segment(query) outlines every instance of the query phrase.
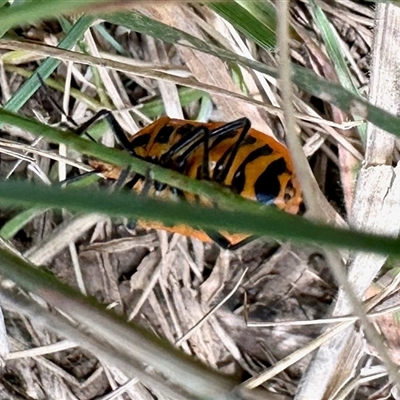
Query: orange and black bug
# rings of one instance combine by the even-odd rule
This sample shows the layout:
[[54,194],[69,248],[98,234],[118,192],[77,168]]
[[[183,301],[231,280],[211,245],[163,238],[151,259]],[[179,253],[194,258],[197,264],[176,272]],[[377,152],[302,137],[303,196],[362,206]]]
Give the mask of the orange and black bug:
[[[275,206],[282,210],[294,214],[299,213],[302,203],[301,191],[295,175],[291,158],[287,148],[276,140],[252,128],[248,119],[244,118],[228,123],[221,122],[203,123],[193,121],[173,119],[164,116],[140,131],[129,140],[120,126],[112,115],[104,111],[110,124],[123,147],[133,156],[181,173],[194,179],[207,179],[224,186],[243,197],[268,205]],[[226,232],[206,232],[183,225],[168,227],[156,222],[138,221],[143,226],[166,230],[197,238],[203,241],[214,241],[226,248],[236,248],[248,241],[249,236],[242,234],[230,234]],[[199,198],[167,185],[154,182],[151,193],[166,198],[174,197],[185,198],[192,202],[202,202]],[[110,179],[118,179],[121,173],[121,169],[92,159],[91,165]],[[127,186],[139,191],[144,187],[144,177],[136,174]]]

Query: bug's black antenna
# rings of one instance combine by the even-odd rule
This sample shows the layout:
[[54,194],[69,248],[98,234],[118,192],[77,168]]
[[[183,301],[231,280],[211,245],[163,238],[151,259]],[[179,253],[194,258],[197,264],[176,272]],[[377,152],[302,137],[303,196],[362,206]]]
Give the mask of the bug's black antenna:
[[60,106],[54,99],[51,92],[49,86],[45,82],[42,77],[38,73],[38,78],[41,83],[42,87],[41,89],[45,91],[48,95],[48,99],[54,108],[58,111],[61,116],[64,116],[69,124],[75,127],[74,132],[78,135],[85,134],[88,138],[94,142],[96,142],[92,136],[85,131],[89,128],[90,124],[91,125],[97,120],[105,114],[110,111],[105,110],[101,110],[93,117],[80,126],[75,122],[73,118],[66,114],[64,110]]
[[66,114],[64,110],[60,106],[54,99],[51,92],[49,87],[45,82],[39,73],[37,76],[40,82],[42,87],[41,88],[44,92],[48,94],[48,99],[52,105],[60,114],[61,115],[65,117],[68,122],[72,125],[78,128],[78,124],[73,120],[73,118]]

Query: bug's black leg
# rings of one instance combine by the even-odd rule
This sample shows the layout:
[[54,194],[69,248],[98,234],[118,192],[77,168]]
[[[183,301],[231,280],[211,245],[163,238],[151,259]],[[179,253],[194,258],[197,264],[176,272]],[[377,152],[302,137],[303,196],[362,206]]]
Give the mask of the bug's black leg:
[[105,109],[103,109],[99,111],[93,116],[82,124],[76,129],[73,131],[79,136],[85,134],[91,140],[95,142],[95,140],[86,132],[88,128],[101,118],[110,113],[111,112]]
[[[179,163],[183,164],[190,155],[201,145],[205,146],[208,141],[208,151],[205,151],[205,155],[209,156],[210,150],[222,140],[228,137],[232,137],[236,135],[237,130],[242,129],[235,144],[225,156],[228,157],[227,161],[223,160],[222,167],[219,171],[215,170],[213,177],[208,176],[208,179],[212,179],[220,183],[224,181],[232,165],[238,150],[251,126],[250,121],[246,118],[242,118],[225,124],[220,127],[206,133],[207,128],[203,127],[199,127],[189,138],[183,138],[171,147],[167,157],[168,161],[181,150],[188,146],[185,150],[179,157]],[[203,159],[204,165],[207,161]],[[208,135],[208,139],[204,138]]]
[[126,185],[126,183],[125,183],[130,173],[130,167],[128,166],[122,170],[115,184],[115,189],[119,189]]
[[[133,188],[139,180],[143,180],[145,178],[144,177],[136,173],[132,176],[130,180],[127,183],[126,180],[130,173],[130,168],[128,167],[123,170],[122,171],[120,175],[116,184],[116,187],[128,189],[133,189]],[[126,223],[126,228],[129,230],[134,230],[137,226],[137,219],[135,218],[129,218]],[[141,195],[143,192],[142,190]]]
[[[130,189],[134,189],[133,188],[140,179],[143,179],[143,177],[136,173],[133,176],[128,182],[125,182],[127,177],[128,177],[130,171],[129,167],[122,171],[118,180],[119,182],[120,180],[123,185],[124,183],[124,188]],[[136,229],[137,225],[137,219],[135,218],[129,218],[126,223],[126,227],[128,230],[132,230]],[[125,177],[122,176],[125,175]]]
[[132,149],[132,146],[122,128],[112,113],[112,112],[106,109],[102,109],[76,129],[75,132],[78,135],[85,133],[90,139],[94,141],[86,131],[89,127],[101,118],[105,117],[114,134],[124,149],[131,154],[137,156]]
[[226,250],[230,248],[231,244],[228,239],[223,236],[223,235],[216,231],[206,231],[206,234],[216,243],[222,248]]
[[77,127],[78,125],[69,115],[65,113],[65,112],[59,104],[54,100],[53,96],[49,87],[39,73],[37,76],[39,81],[40,81],[42,87],[41,89],[47,94],[47,98],[53,107],[58,111],[60,115],[64,116],[69,123],[73,126]]
[[210,179],[209,161],[210,139],[210,133],[208,129],[204,129],[204,136],[203,141],[204,139],[203,147],[204,145],[201,173],[201,179],[208,180]]
[[137,174],[134,174],[130,180],[126,182],[124,186],[129,189],[133,189],[136,184],[139,180],[143,180],[144,178],[144,177],[136,173]]
[[144,185],[140,193],[140,195],[144,196],[144,197],[148,196],[150,190],[153,184],[155,188],[157,191],[157,187],[159,184],[158,182],[154,181],[150,174],[150,170],[148,170],[146,171],[146,175],[144,178]]
[[234,251],[240,248],[258,238],[255,236],[250,236],[247,238],[233,245],[231,244],[229,240],[220,233],[215,231],[206,231],[206,234],[216,243],[221,247],[226,250]]
[[[130,174],[130,167],[126,167],[128,168],[123,169],[115,185],[115,188],[120,189],[124,188],[129,189],[133,189],[133,188],[139,180],[143,180],[145,178],[137,173],[133,174],[132,178],[127,182],[126,181]],[[129,218],[126,224],[126,228],[129,230],[133,230],[136,228],[137,224],[137,219],[133,218]],[[147,190],[145,185],[140,194],[142,195],[146,195]]]
[[[136,157],[140,157],[132,150],[132,146],[125,134],[122,128],[116,119],[110,111],[105,109],[102,109],[91,118],[83,124],[75,131],[77,134],[81,134],[85,132],[92,124],[101,118],[105,117],[113,132],[124,149],[132,155]],[[130,167],[122,171],[120,175],[116,184],[116,187],[126,186],[132,188],[138,181],[144,178],[138,174],[134,174],[130,181],[124,184],[130,172]],[[86,133],[89,137],[91,136]],[[91,138],[93,141],[95,140]]]
[[[259,237],[253,235],[233,245],[229,245],[227,249],[231,251],[235,251],[244,246],[259,238]],[[271,247],[267,252],[265,255],[266,259],[273,256],[278,249],[279,249],[281,245],[277,242],[273,242]]]
[[118,140],[124,149],[125,150],[129,153],[137,157],[137,155],[132,148],[132,145],[128,139],[124,131],[112,113],[108,111],[105,115],[106,115],[107,122],[108,122]]
[[[169,149],[169,151],[160,158],[160,165],[167,167],[171,161],[174,156],[175,156],[187,146],[189,146],[179,157],[176,161],[178,165],[184,165],[188,157],[196,148],[205,143],[204,135],[205,136],[209,135],[209,129],[203,126],[200,126],[190,133],[192,134],[185,137],[183,137]],[[193,146],[193,140],[195,143]]]
[[224,182],[231,168],[239,148],[243,142],[245,138],[251,127],[251,122],[246,118],[238,120],[242,123],[242,129],[239,136],[234,145],[229,151],[229,157],[224,165],[220,169],[216,169],[213,178],[218,184]]
[[[173,146],[171,148],[168,153],[169,155],[169,159],[179,152],[185,147],[188,146],[185,151],[179,158],[185,159],[195,150],[204,143],[204,138],[200,135],[208,128],[200,126],[199,128],[188,137],[184,137]],[[209,133],[209,139],[223,139],[230,136],[234,136],[237,130],[242,128],[247,123],[251,124],[247,118],[242,118],[225,124],[220,127],[215,129]],[[210,148],[214,147],[218,142],[218,140],[214,140]]]
[[[103,108],[87,121],[78,128],[75,132],[79,135],[83,133],[95,122],[101,118],[105,117],[110,126],[118,140],[121,144],[125,150],[136,157],[140,157],[132,150],[132,147],[122,128],[116,119],[110,111]],[[125,186],[132,188],[139,180],[144,178],[138,174],[134,174],[130,181],[126,183],[125,182],[131,172],[129,167],[122,171],[116,183],[116,187],[119,188]]]
[[62,181],[57,182],[53,185],[59,185],[63,187],[65,185],[72,184],[70,183],[78,182],[87,177],[88,176],[94,175],[98,173],[97,171],[87,171],[77,176],[71,177],[69,177]]

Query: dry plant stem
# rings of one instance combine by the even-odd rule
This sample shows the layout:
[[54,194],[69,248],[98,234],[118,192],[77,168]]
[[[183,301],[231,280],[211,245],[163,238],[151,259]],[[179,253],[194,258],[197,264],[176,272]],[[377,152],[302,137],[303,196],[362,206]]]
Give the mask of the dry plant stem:
[[[81,163],[59,155],[50,151],[44,150],[34,147],[42,138],[38,138],[30,145],[28,145],[11,141],[4,139],[0,139],[0,151],[4,151],[1,149],[4,147],[22,151],[26,154],[34,154],[67,164],[74,167],[78,168],[84,171],[92,171],[93,169],[85,164]],[[13,173],[16,167],[14,166],[12,170],[8,173],[7,178]],[[15,157],[20,158],[21,154],[19,153],[10,153],[15,155]],[[20,162],[16,162],[16,166],[18,166]],[[32,159],[28,158],[28,162]]]
[[[294,115],[294,110],[292,104],[292,95],[290,62],[289,31],[289,1],[280,1],[276,4],[279,15],[278,34],[278,41],[281,59],[282,107],[285,115],[287,138],[288,143],[303,192],[305,201],[308,208],[308,217],[315,220],[325,219],[323,211],[316,197],[321,193],[314,178],[310,167],[303,152],[299,139],[295,136],[296,126]],[[329,265],[330,265],[338,282],[345,287],[347,292],[351,293],[351,288],[348,284],[345,275],[342,270],[342,264],[340,256],[338,252],[325,250],[324,252]],[[357,305],[357,299],[352,294],[351,299],[354,304],[356,313],[362,318],[362,312],[361,307]],[[364,313],[364,320],[366,318]]]
[[[390,166],[394,140],[391,136],[369,125],[366,158],[366,162],[358,177],[351,221],[353,226],[369,232],[397,236],[398,232],[398,221],[392,217],[400,214],[400,207],[398,195],[400,189],[400,169],[398,165],[395,170]],[[399,113],[400,93],[398,89],[399,53],[396,41],[386,39],[400,36],[400,9],[392,4],[377,4],[374,55],[370,95],[373,103],[393,113]],[[346,333],[320,348],[307,374],[297,399],[309,399],[311,394],[315,399],[328,397],[339,390],[353,374],[363,351],[358,345],[360,335],[350,328]],[[384,263],[387,257],[365,253],[357,253],[350,267],[348,276],[356,295],[361,299],[365,291],[370,285]],[[390,360],[381,340],[374,329],[365,329],[370,325],[361,319],[367,337],[379,354],[387,369],[392,381],[399,385],[399,378],[396,367]],[[333,315],[344,315],[353,311],[344,290],[340,290],[338,298],[333,311]],[[346,354],[357,352],[357,346],[359,354],[345,364]],[[339,377],[338,370],[343,372]],[[325,363],[329,359],[329,364]]]
[[[28,42],[1,39],[0,42],[0,49],[12,49],[29,51],[40,54],[46,57],[51,57],[65,61],[69,61],[79,63],[85,65],[100,66],[105,67],[126,73],[149,78],[162,80],[197,89],[206,91],[211,94],[226,98],[229,103],[234,99],[240,100],[239,104],[241,108],[240,117],[245,113],[242,102],[261,107],[273,115],[282,115],[282,109],[267,105],[263,102],[251,98],[231,90],[197,81],[196,79],[177,76],[169,73],[140,66],[123,63],[109,59],[96,57],[77,52],[63,50],[55,47]],[[296,117],[304,118],[304,115],[296,114]],[[231,119],[234,119],[234,115],[239,115],[236,113],[231,115]],[[248,107],[249,110],[254,107]]]
[[[388,373],[383,373],[379,374],[375,374],[374,376],[365,378],[360,378],[359,376],[349,381],[349,383],[344,386],[337,394],[332,400],[345,400],[351,398],[350,396],[356,389],[364,384],[366,384],[371,381],[386,377]],[[375,397],[379,392],[386,393],[385,387],[387,387],[386,385],[377,390],[379,391],[374,393]]]
[[25,350],[16,351],[9,354],[6,358],[8,360],[29,357],[34,357],[53,353],[77,347],[77,345],[75,342],[68,340],[62,340],[62,341],[49,345],[33,348]]
[[307,216],[312,219],[333,221],[337,223],[335,218],[336,212],[332,212],[331,206],[327,201],[320,190],[303,151],[299,140],[296,134],[296,129],[295,114],[293,104],[290,61],[289,32],[289,9],[290,1],[281,1],[277,2],[277,8],[279,17],[278,32],[278,41],[280,56],[280,83],[282,91],[282,109],[284,113],[286,123],[287,143],[292,155],[297,175],[301,185],[307,209]]
[[[106,68],[98,66],[98,72],[104,85],[104,87],[110,99],[117,110],[121,110],[131,106],[131,104],[127,104],[122,100],[121,95],[119,91],[111,78],[111,72],[106,69]],[[132,134],[139,130],[139,128],[134,120],[131,115],[127,112],[121,112],[115,115],[115,117],[118,121],[124,130]],[[95,57],[100,57],[98,50],[92,35],[90,31],[86,31],[85,38],[88,44],[89,50]]]
[[99,222],[103,221],[106,217],[96,214],[84,215],[86,216],[79,215],[64,223],[54,230],[50,238],[47,238],[38,244],[32,247],[24,253],[24,257],[28,258],[33,263],[39,265],[43,264],[49,261],[57,254],[67,247],[71,242],[75,242],[77,238]]
[[136,302],[132,310],[128,315],[127,321],[128,320],[129,321],[133,320],[138,313],[145,302],[148,298],[149,295],[153,290],[159,279],[163,265],[164,261],[164,257],[162,257],[153,273],[152,273],[151,277],[142,294],[138,300]]
[[[368,313],[367,315],[369,319],[377,318],[384,315],[400,310],[400,304],[396,304],[379,309],[379,311],[371,312],[368,312],[389,297],[392,293],[396,292],[400,282],[400,273],[391,282],[376,295],[365,303],[365,309]],[[245,306],[245,318],[246,326],[253,327],[298,326],[302,326],[322,324],[334,324],[344,322],[356,322],[359,318],[352,315],[328,318],[323,319],[298,321],[298,320],[289,321],[267,322],[248,322],[248,312]],[[247,296],[245,291],[245,298],[244,303],[247,304]]]
[[[296,169],[303,191],[306,204],[309,210],[309,217],[317,220],[323,218],[323,213],[316,199],[315,193],[319,193],[315,180],[312,179],[312,173],[303,153],[298,139],[295,135],[295,121],[293,115],[293,108],[291,102],[291,76],[289,60],[289,28],[288,24],[289,18],[289,2],[285,1],[281,1],[277,3],[277,8],[279,15],[279,22],[278,26],[279,30],[278,43],[281,54],[281,79],[283,108],[285,116],[288,145],[293,156]],[[348,284],[345,275],[342,271],[342,265],[340,257],[337,252],[324,250],[328,263],[332,269],[338,282],[346,287],[346,292],[351,293],[351,288]],[[249,387],[253,387],[257,384],[260,384],[272,376],[267,372],[253,381]],[[357,305],[357,300],[354,295],[351,295],[352,304]],[[362,313],[361,307],[353,307],[357,314]],[[314,391],[310,398],[317,399]],[[318,385],[318,381],[314,381],[315,385]],[[280,367],[284,367],[284,362]]]
[[[296,124],[294,114],[294,108],[292,104],[292,91],[291,76],[290,59],[289,36],[289,8],[290,2],[287,0],[282,0],[276,3],[279,17],[278,30],[278,44],[280,56],[280,84],[282,91],[282,107],[284,115],[286,132],[287,132],[287,140],[294,162],[296,170],[303,192],[307,207],[313,213],[317,210],[318,206],[314,193],[315,189],[312,179],[312,172],[305,157],[299,140],[296,135]],[[315,217],[311,213],[310,217]]]
[[[341,323],[332,328],[321,335],[316,339],[312,341],[306,346],[296,351],[278,362],[272,367],[261,373],[251,378],[242,384],[244,388],[253,389],[264,383],[272,378],[310,353],[334,337],[341,333],[351,325],[353,321]],[[314,397],[309,397],[309,399],[314,399]]]
[[239,278],[238,282],[236,283],[234,287],[228,295],[220,302],[208,312],[192,327],[180,338],[176,341],[175,346],[180,347],[184,341],[187,341],[193,333],[197,331],[206,321],[234,295],[240,286],[249,268],[245,268],[245,269]]
[[[165,114],[171,118],[184,119],[182,108],[180,102],[177,86],[172,82],[157,81],[162,101],[165,107]],[[169,61],[166,49],[164,43],[159,40],[149,36],[144,38],[144,42],[149,58],[155,63],[167,65]]]
[[72,263],[76,279],[77,284],[80,291],[83,295],[87,295],[87,291],[85,285],[84,279],[82,273],[81,267],[80,266],[78,253],[74,242],[70,242],[68,245]]
[[10,352],[9,345],[7,337],[7,333],[3,314],[2,308],[0,308],[0,366],[4,368],[4,364],[3,360],[8,358],[7,357],[9,356]]
[[125,393],[130,388],[139,382],[139,379],[135,378],[135,379],[128,380],[125,384],[123,384],[116,389],[111,393],[108,394],[100,397],[98,400],[111,400]]

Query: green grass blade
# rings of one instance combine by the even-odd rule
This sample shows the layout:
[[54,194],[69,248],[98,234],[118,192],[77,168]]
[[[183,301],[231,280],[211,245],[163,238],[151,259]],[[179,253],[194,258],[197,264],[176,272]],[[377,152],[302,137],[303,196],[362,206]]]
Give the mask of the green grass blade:
[[[179,87],[178,91],[181,107],[187,106],[194,102],[198,101],[205,97],[210,99],[210,97],[206,92],[196,89],[184,87]],[[165,114],[165,107],[162,99],[157,99],[143,102],[139,107],[140,112],[144,114],[150,118],[157,118],[161,115]]]
[[335,30],[321,8],[316,4],[315,0],[310,0],[311,9],[314,15],[314,19],[320,31],[328,53],[333,63],[340,82],[343,86],[343,87],[352,92],[358,94],[358,91],[354,84],[344,55],[341,49],[340,43],[338,43],[338,37]]
[[223,2],[209,3],[209,7],[233,25],[238,30],[254,41],[262,47],[270,51],[274,50],[276,46],[276,15],[275,8],[271,5],[267,3],[251,2],[243,3],[243,5],[237,1],[235,2]]
[[22,24],[32,23],[38,21],[48,18],[54,17],[80,10],[93,4],[95,5],[106,0],[81,0],[78,2],[74,1],[56,0],[36,0],[32,1],[26,1],[22,3],[17,2],[9,7],[3,7],[0,14],[0,38],[10,29],[14,26],[18,26]]
[[[40,75],[42,79],[45,79],[57,68],[61,61],[53,58],[47,58],[36,70],[28,80],[19,88],[8,102],[4,106],[5,109],[12,111],[18,111],[30,98],[38,89],[42,85],[37,75]],[[75,23],[64,39],[60,42],[58,47],[67,50],[72,48],[82,37],[86,30],[90,27],[94,20],[94,17],[88,16],[83,16]]]
[[[335,29],[330,22],[323,11],[318,5],[315,0],[310,0],[311,9],[314,15],[314,19],[320,31],[329,56],[334,65],[339,80],[343,87],[356,95],[361,96],[353,81],[346,58],[342,51],[339,41],[339,37]],[[366,141],[366,126],[364,124],[357,127],[359,133],[364,142]]]
[[9,240],[13,238],[15,234],[34,218],[46,212],[46,209],[31,208],[18,214],[14,217],[9,220],[4,224],[0,230],[0,236],[5,240]]
[[98,191],[68,188],[63,190],[58,187],[41,186],[25,182],[0,181],[0,198],[3,204],[8,204],[24,206],[67,208],[79,212],[89,212],[105,214],[111,216],[142,217],[148,220],[162,221],[167,224],[183,223],[209,230],[217,230],[221,229],[233,232],[243,232],[263,236],[292,240],[299,243],[310,243],[342,248],[355,249],[386,254],[400,257],[400,240],[381,236],[377,236],[351,230],[335,228],[325,225],[313,223],[301,217],[287,214],[271,208],[257,208],[252,212],[244,212],[240,210],[234,212],[218,209],[210,209],[199,205],[193,206],[185,202],[169,202],[130,193],[111,193],[104,191]]
[[[73,99],[80,101],[84,103],[92,110],[96,112],[100,110],[105,107],[98,101],[94,98],[87,95],[78,89],[72,87],[70,90],[70,94]],[[25,78],[30,78],[36,72],[30,71],[24,68],[19,67],[12,65],[5,65],[5,71],[15,73]],[[44,79],[47,86],[62,93],[65,89],[65,85],[61,82],[57,80],[50,78]],[[5,56],[5,64],[6,64],[8,60]],[[25,97],[21,93],[21,98]],[[11,111],[19,111],[17,110],[10,110]]]

